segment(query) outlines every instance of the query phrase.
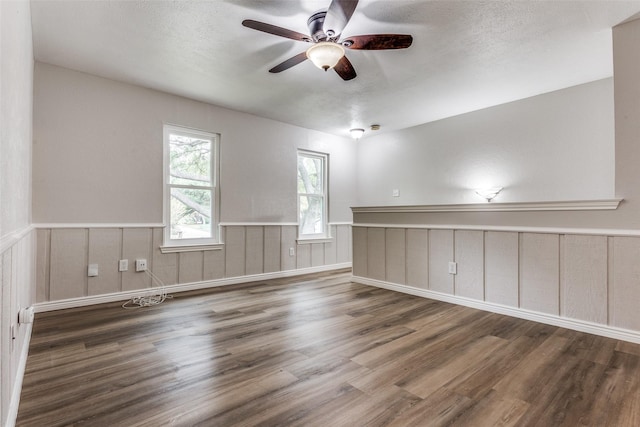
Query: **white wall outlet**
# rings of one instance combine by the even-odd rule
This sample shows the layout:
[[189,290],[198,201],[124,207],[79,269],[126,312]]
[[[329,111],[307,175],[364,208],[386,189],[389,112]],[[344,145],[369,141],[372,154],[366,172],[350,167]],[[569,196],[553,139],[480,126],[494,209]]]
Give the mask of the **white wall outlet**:
[[400,195],[400,190],[398,189],[393,189],[392,192],[392,197],[399,197]]
[[128,271],[128,260],[126,259],[122,259],[124,260],[119,260],[118,269],[119,273],[120,272]]
[[148,270],[147,269],[147,260],[145,259],[136,259],[136,272],[140,272]]
[[290,247],[289,250],[289,256],[295,256],[295,249],[292,247]]
[[449,262],[448,265],[448,273],[453,275],[457,274],[457,263],[455,262]]
[[98,264],[89,264],[88,267],[88,277],[94,277],[98,276]]

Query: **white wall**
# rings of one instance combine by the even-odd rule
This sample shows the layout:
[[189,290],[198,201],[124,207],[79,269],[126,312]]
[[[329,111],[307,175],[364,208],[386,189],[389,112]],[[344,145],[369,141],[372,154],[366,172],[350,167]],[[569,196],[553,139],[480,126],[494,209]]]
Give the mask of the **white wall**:
[[35,223],[162,223],[162,123],[169,123],[221,133],[221,222],[257,222],[268,223],[297,222],[296,203],[296,148],[302,148],[325,152],[330,154],[330,222],[347,222],[351,220],[350,208],[355,196],[355,143],[351,140],[237,112],[211,105],[42,63],[36,63],[35,74],[33,218]]
[[[33,54],[31,37],[30,6],[28,0],[9,2],[0,2],[0,384],[0,425],[11,425],[16,414],[31,326],[17,324],[17,308],[31,305],[34,297],[34,282],[33,278],[35,235],[31,229],[31,161]],[[15,340],[11,335],[12,326],[15,332]]]
[[[479,203],[483,201],[473,190],[477,188],[498,186],[505,188],[495,201],[505,202],[575,200],[612,198],[614,194],[614,130],[613,79],[606,79],[394,132],[364,138],[358,142],[358,204],[362,206]],[[400,189],[400,197],[392,197],[392,189]]]

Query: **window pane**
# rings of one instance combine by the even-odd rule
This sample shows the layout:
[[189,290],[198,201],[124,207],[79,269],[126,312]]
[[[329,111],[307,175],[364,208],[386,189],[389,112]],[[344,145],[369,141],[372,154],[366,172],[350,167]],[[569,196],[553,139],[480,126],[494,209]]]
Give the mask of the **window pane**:
[[309,157],[300,155],[298,158],[298,193],[315,194],[323,194],[323,186],[324,182],[323,171],[323,159],[316,157]]
[[210,140],[185,136],[172,133],[169,137],[169,145],[170,183],[173,184],[203,186],[211,186],[211,150],[212,144]]
[[306,196],[300,195],[299,200],[300,218],[299,222],[300,226],[300,234],[318,234],[324,232],[323,207],[323,198],[320,196]]
[[211,225],[212,215],[212,208],[211,204],[212,194],[210,190],[171,188],[170,215],[171,219],[170,230],[170,239],[212,238],[212,229]]

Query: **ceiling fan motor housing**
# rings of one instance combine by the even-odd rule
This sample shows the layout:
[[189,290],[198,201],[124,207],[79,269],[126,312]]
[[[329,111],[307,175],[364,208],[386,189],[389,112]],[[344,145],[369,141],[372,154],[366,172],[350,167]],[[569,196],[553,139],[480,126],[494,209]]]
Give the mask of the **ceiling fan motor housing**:
[[317,12],[310,16],[307,22],[308,27],[312,38],[314,42],[324,41],[328,39],[328,35],[324,31],[323,27],[327,11],[326,10],[322,10]]

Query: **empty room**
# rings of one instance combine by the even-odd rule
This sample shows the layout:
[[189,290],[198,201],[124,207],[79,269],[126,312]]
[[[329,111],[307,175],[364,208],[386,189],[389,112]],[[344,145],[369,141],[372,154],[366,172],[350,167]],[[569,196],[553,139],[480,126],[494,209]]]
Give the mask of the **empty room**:
[[0,0],[0,426],[15,426],[639,426],[640,421],[640,1],[214,0]]

